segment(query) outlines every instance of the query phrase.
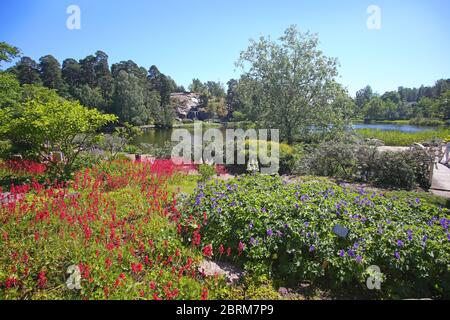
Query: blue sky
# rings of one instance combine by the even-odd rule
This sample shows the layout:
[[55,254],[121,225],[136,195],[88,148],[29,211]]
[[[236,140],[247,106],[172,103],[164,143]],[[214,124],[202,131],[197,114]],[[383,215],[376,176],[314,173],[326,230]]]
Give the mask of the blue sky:
[[[42,55],[51,54],[61,61],[69,57],[79,59],[102,49],[110,56],[110,63],[131,59],[147,68],[154,64],[163,72],[171,76],[180,84],[187,86],[194,77],[203,81],[212,80],[225,83],[231,78],[239,75],[234,66],[240,52],[247,47],[249,39],[268,34],[277,39],[290,24],[295,24],[303,31],[309,30],[319,34],[322,49],[326,55],[339,58],[340,64],[339,81],[353,94],[368,83],[379,93],[395,89],[401,85],[409,87],[433,84],[435,80],[450,77],[450,36],[450,0],[344,0],[340,1],[324,0],[307,1],[293,0],[127,0],[0,0],[0,41],[5,41],[20,48],[24,54],[38,60]],[[73,3],[81,8],[81,30],[70,30],[66,28],[66,8]],[[381,8],[381,30],[370,30],[366,27],[367,7],[373,4]]]

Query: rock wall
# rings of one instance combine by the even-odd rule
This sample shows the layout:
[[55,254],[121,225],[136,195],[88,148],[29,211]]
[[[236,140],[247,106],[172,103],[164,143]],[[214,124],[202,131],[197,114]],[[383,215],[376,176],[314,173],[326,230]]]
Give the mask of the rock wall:
[[203,103],[201,98],[199,94],[193,93],[171,93],[171,103],[175,110],[177,119],[181,120],[188,119],[197,120],[195,119],[205,120],[201,118],[204,118],[206,113],[203,107]]

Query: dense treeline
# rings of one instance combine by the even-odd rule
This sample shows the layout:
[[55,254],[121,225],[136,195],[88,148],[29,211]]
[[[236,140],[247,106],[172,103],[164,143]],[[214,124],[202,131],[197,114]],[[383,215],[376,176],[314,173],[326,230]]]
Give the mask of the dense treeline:
[[[20,84],[41,85],[48,88],[56,90],[59,95],[67,99],[79,100],[82,105],[99,110],[103,112],[117,115],[122,123],[126,122],[136,125],[154,124],[164,127],[168,127],[172,125],[176,115],[170,97],[172,92],[186,92],[184,86],[178,86],[172,78],[160,72],[157,67],[153,65],[147,70],[130,60],[113,64],[109,67],[108,56],[104,51],[97,51],[94,55],[90,55],[78,61],[72,58],[65,59],[61,64],[52,54],[41,57],[38,62],[29,57],[24,56],[12,67],[6,70],[9,74],[13,74]],[[227,110],[225,102],[225,89],[220,82],[209,81],[203,84],[199,79],[194,79],[189,87],[189,91],[197,93],[201,96],[202,104],[209,112],[211,117],[227,118]]]
[[110,69],[107,54],[98,50],[96,53],[78,61],[71,58],[64,60],[61,65],[57,59],[51,55],[44,56],[37,62],[29,57],[24,56],[12,67],[6,71],[14,75],[21,85],[28,84],[42,85],[48,88],[56,90],[59,95],[67,99],[79,100],[85,106],[98,109],[102,112],[116,114],[122,122],[128,122],[137,125],[142,125],[153,123],[163,126],[171,126],[174,115],[170,105],[170,94],[179,89],[174,80],[160,72],[156,66],[152,66],[147,70],[139,66],[134,62],[130,60],[113,64]]
[[357,108],[356,111],[356,116],[368,120],[404,120],[417,119],[418,122],[421,119],[438,119],[446,121],[450,119],[450,79],[445,80],[441,79],[436,82],[434,86],[430,87],[421,86],[420,88],[409,88],[399,87],[398,90],[386,92],[381,96],[373,92],[371,87],[367,86],[356,93],[355,103]]

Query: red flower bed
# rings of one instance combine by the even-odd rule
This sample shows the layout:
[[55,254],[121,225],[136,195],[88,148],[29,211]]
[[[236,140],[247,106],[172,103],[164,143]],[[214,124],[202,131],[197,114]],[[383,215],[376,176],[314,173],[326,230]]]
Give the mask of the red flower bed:
[[0,165],[1,166],[3,166],[13,171],[13,172],[21,174],[38,175],[44,174],[47,168],[45,164],[43,164],[29,160],[9,160]]
[[[34,182],[29,185],[11,188],[11,195],[20,194],[25,196],[0,204],[0,218],[2,225],[0,267],[0,299],[47,299],[60,298],[103,299],[205,299],[211,296],[211,286],[196,268],[203,255],[212,256],[212,246],[203,250],[185,247],[176,229],[180,215],[176,208],[176,200],[165,188],[168,178],[176,172],[184,172],[185,168],[174,164],[169,160],[158,160],[152,163],[121,161],[101,165],[77,173],[71,183],[44,185]],[[71,275],[66,273],[70,265],[79,269],[81,290],[69,289],[65,283]]]

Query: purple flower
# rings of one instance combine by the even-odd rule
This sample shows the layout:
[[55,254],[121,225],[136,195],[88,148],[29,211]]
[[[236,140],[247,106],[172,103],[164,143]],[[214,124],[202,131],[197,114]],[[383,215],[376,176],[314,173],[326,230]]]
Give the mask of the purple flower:
[[412,241],[412,234],[413,234],[412,230],[407,230],[408,240],[411,241]]
[[273,234],[273,233],[272,229],[268,229],[267,231],[267,235],[270,236],[274,235]]
[[253,226],[253,222],[250,222],[249,224],[249,228],[252,229],[253,229],[254,225]]
[[355,256],[355,252],[351,249],[349,249],[348,252],[347,252],[350,257],[354,257]]
[[441,220],[440,218],[440,223],[443,229],[446,230],[448,229],[448,223],[449,221],[447,219],[443,218]]
[[250,243],[251,245],[255,245],[256,244],[256,240],[252,237],[250,239]]
[[309,227],[309,222],[306,222],[304,223],[305,227]]
[[400,259],[400,253],[397,251],[395,251],[394,255],[397,260]]
[[415,199],[416,204],[419,204],[420,203],[420,199],[418,198]]
[[345,256],[345,252],[342,248],[340,251],[339,249],[339,255],[340,257],[344,257]]
[[401,240],[397,240],[397,246],[399,247],[403,247],[404,245],[403,241]]
[[315,251],[315,246],[313,245],[311,245],[309,249],[309,252],[311,252]]
[[361,263],[362,259],[362,257],[358,255],[356,258],[356,262],[359,263]]

